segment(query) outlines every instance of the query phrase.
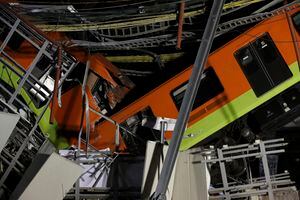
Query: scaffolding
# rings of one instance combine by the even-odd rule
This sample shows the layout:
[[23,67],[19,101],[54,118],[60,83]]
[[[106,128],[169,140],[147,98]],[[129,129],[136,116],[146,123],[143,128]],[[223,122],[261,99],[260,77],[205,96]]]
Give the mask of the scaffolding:
[[[272,170],[271,160],[270,155],[274,155],[285,152],[283,148],[288,144],[281,138],[279,139],[275,139],[263,141],[259,140],[252,144],[245,144],[230,146],[225,145],[221,148],[205,150],[195,150],[190,153],[202,155],[200,159],[195,159],[192,163],[204,163],[208,166],[214,164],[218,164],[222,182],[220,185],[213,187],[209,189],[210,199],[224,199],[228,200],[233,199],[251,197],[251,196],[268,195],[269,200],[274,200],[274,191],[293,190],[294,181],[291,181],[290,176],[288,172],[277,174],[276,170]],[[239,160],[250,159],[259,159],[262,167],[263,175],[262,177],[252,177],[250,168],[246,166],[249,176],[246,181],[239,181],[232,179],[234,178],[229,179],[228,167],[226,167],[227,163]]]

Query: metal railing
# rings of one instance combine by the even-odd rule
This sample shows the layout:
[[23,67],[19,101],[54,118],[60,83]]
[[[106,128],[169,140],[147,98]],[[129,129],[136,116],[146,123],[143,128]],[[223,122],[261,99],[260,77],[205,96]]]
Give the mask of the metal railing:
[[[284,147],[288,144],[281,138],[279,139],[275,139],[263,141],[258,140],[251,144],[245,144],[230,146],[223,146],[222,148],[203,150],[195,150],[190,154],[202,155],[200,160],[197,156],[193,162],[194,163],[205,163],[206,165],[210,165],[214,164],[219,166],[221,181],[220,185],[209,189],[210,199],[224,199],[228,200],[238,198],[242,198],[260,195],[268,195],[270,200],[274,200],[274,191],[288,189],[292,189],[294,182],[291,181],[289,173],[285,172],[280,174],[272,174],[276,172],[271,173],[270,162],[269,155],[279,154],[284,152]],[[263,173],[264,176],[256,178],[251,175],[245,181],[237,181],[232,178],[229,179],[230,175],[229,175],[227,163],[234,162],[243,159],[249,159],[247,158],[256,159],[260,159]],[[248,174],[252,174],[250,169],[247,168]]]

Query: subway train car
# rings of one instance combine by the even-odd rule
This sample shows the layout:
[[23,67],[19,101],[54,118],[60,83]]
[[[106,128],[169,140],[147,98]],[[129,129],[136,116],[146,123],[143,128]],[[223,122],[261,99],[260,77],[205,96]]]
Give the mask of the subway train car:
[[[251,114],[258,125],[263,126],[282,114],[289,113],[298,105],[299,97],[298,83],[300,79],[298,59],[300,43],[300,8],[297,6],[286,13],[282,13],[267,19],[258,24],[210,54],[207,61],[200,86],[181,145],[181,150],[187,150],[236,120]],[[144,119],[149,118],[163,117],[176,119],[193,66],[186,69],[150,92],[129,105],[117,113],[112,115],[112,119],[129,129],[131,134],[121,130],[121,143],[118,149],[130,151],[137,150],[138,146],[145,144],[139,140],[150,139],[154,140],[159,137],[159,133],[147,130],[142,125]],[[95,126],[95,133],[91,138],[91,144],[97,148],[110,147],[114,148],[116,126],[108,121],[102,120]],[[165,135],[167,141],[171,136],[171,132]],[[267,103],[276,101],[271,106]]]
[[[86,114],[82,112],[82,86],[87,61],[89,61],[89,70],[87,76],[87,81],[86,94],[88,98],[90,107],[96,110],[110,109],[120,102],[127,93],[134,85],[121,71],[100,54],[88,54],[83,48],[68,48],[64,47],[63,51],[58,51],[61,41],[69,40],[65,34],[51,33],[46,34],[40,31],[30,23],[3,4],[0,7],[0,42],[1,46],[0,65],[0,99],[8,102],[12,95],[17,89],[25,74],[28,73],[28,77],[24,79],[24,83],[13,103],[14,107],[34,123],[37,117],[41,114],[52,94],[61,97],[61,104],[60,106],[57,99],[52,100],[39,122],[39,127],[44,135],[48,136],[51,141],[59,148],[65,148],[69,147],[69,143],[64,136],[74,132],[77,137],[82,124],[84,130],[86,127]],[[68,76],[59,91],[61,95],[55,94],[55,83],[60,81],[69,72]],[[89,114],[89,124],[93,127],[93,123],[102,118],[91,112]],[[58,73],[57,66],[61,59],[60,69]],[[57,132],[59,128],[61,132],[68,133],[63,135]]]

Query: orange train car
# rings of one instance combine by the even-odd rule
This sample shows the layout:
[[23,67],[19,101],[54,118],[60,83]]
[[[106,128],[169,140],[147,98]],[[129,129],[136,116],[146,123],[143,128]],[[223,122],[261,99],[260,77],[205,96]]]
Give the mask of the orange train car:
[[[190,117],[187,129],[185,133],[181,146],[181,150],[185,150],[195,145],[237,119],[254,110],[261,107],[261,105],[296,86],[300,79],[298,59],[300,35],[300,9],[297,7],[287,13],[283,13],[265,20],[226,44],[209,55],[200,86]],[[135,134],[143,138],[148,138],[147,132],[141,125],[143,117],[159,117],[176,118],[180,107],[191,71],[191,66],[123,109],[117,113],[111,116],[113,120],[125,126]],[[95,128],[95,133],[91,137],[91,144],[98,148],[110,147],[114,148],[116,126],[108,121],[101,121]],[[140,143],[135,138],[121,130],[122,139],[120,149],[123,150],[137,147]],[[288,100],[281,106],[285,110],[291,109],[293,102],[299,99],[291,97],[289,102]],[[274,113],[269,113],[265,109],[261,115],[268,119],[268,114],[272,117]],[[166,139],[170,139],[171,135],[166,133]]]
[[[102,55],[97,53],[96,54],[88,55],[84,49],[77,47],[72,47],[64,46],[64,51],[75,58],[79,65],[75,68],[81,68],[76,71],[81,74],[76,74],[72,77],[78,79],[83,79],[84,70],[87,60],[90,64],[90,68],[88,73],[86,90],[89,101],[89,105],[96,110],[105,109],[104,106],[100,106],[99,104],[107,101],[106,109],[115,107],[115,105],[121,101],[128,92],[130,90],[134,87],[134,84],[115,66]],[[81,85],[75,84],[74,86],[64,91],[61,98],[62,104],[61,108],[58,104],[51,108],[59,128],[65,131],[79,131],[81,122],[82,108]],[[35,57],[36,50],[28,41],[18,38],[19,41],[9,45],[14,47],[13,49],[7,48],[6,50],[11,57],[27,70]],[[106,100],[101,96],[93,94],[92,90],[95,85],[99,86],[104,82],[108,83],[106,87],[107,91],[107,98]],[[67,41],[70,40],[64,33],[50,32],[45,35],[55,42]],[[90,112],[90,124],[94,124],[100,117],[92,112]],[[50,82],[54,82],[54,77],[50,77]],[[83,125],[85,130],[85,113],[84,116],[84,121]],[[69,46],[73,44],[68,41]],[[46,68],[46,66],[42,66],[41,68]],[[45,63],[51,62],[47,60]]]
[[[61,99],[62,105],[60,106],[56,103],[54,107],[50,106],[54,115],[56,123],[57,121],[58,128],[64,131],[79,131],[81,123],[82,108],[81,85],[77,83],[76,79],[83,79],[85,64],[88,60],[90,63],[90,68],[88,74],[86,91],[89,101],[90,107],[96,110],[102,110],[115,107],[115,105],[121,101],[128,92],[130,90],[135,86],[127,77],[123,75],[121,71],[110,62],[106,58],[100,54],[95,54],[89,55],[82,49],[69,49],[68,51],[69,55],[74,56],[78,62],[77,71],[81,74],[74,74],[73,79],[70,87],[67,86],[62,92]],[[13,49],[6,47],[6,52],[18,63],[27,70],[32,62],[36,55],[35,49],[26,41],[21,41],[19,45]],[[102,95],[94,95],[98,92],[93,90],[93,88],[100,85],[105,82],[106,84],[105,91],[102,91]],[[90,111],[89,116],[90,125],[93,125],[99,118],[102,118]],[[36,98],[37,103],[36,107],[38,108],[43,105],[44,98],[40,95],[31,98]],[[38,66],[42,69],[39,71],[41,80],[43,75],[48,73],[47,65],[42,66]],[[48,75],[47,79],[50,84],[48,84],[49,89],[53,91],[54,79],[55,78]],[[86,125],[85,120],[85,114],[83,114],[83,129]],[[48,63],[49,61],[45,59],[44,63]],[[106,95],[107,99],[104,99],[104,95]],[[52,38],[52,34],[48,35]],[[115,80],[119,80],[118,84]],[[32,72],[35,74],[36,70]],[[105,103],[105,105],[99,105]]]
[[[0,95],[9,98],[6,91],[9,90],[14,91],[18,86],[22,74],[32,66],[34,67],[31,73],[35,80],[30,78],[31,85],[26,82],[21,91],[19,98],[27,104],[29,110],[33,112],[32,115],[39,115],[48,98],[52,92],[56,94],[55,85],[60,79],[56,74],[60,75],[66,72],[66,67],[69,67],[71,60],[75,69],[62,85],[61,94],[62,106],[58,106],[57,99],[52,101],[54,106],[49,106],[46,113],[39,124],[44,134],[48,135],[50,140],[60,148],[66,148],[69,144],[64,138],[59,138],[56,130],[58,126],[64,133],[69,132],[65,136],[73,131],[77,136],[82,122],[84,130],[85,128],[85,115],[82,111],[82,102],[81,85],[85,69],[85,64],[88,60],[90,64],[87,79],[87,85],[86,90],[90,107],[96,110],[112,109],[116,104],[120,102],[123,98],[134,85],[120,70],[111,63],[103,56],[99,54],[88,55],[84,49],[80,48],[68,48],[64,46],[64,50],[60,51],[59,43],[70,40],[65,34],[53,33],[46,34],[40,31],[33,26],[4,5],[1,5],[1,20],[0,24],[3,30],[0,35],[0,42],[5,41],[12,29],[10,23],[14,24],[16,19],[20,19],[22,23],[16,26],[15,32],[7,42],[1,54],[0,71],[1,88]],[[44,52],[38,57],[39,48],[45,40],[52,45],[50,49],[52,54],[49,59]],[[89,112],[89,124],[93,125],[100,117],[92,112]],[[58,60],[61,60],[61,68],[60,73],[57,73],[56,64],[60,63]],[[33,65],[35,59],[39,60]]]

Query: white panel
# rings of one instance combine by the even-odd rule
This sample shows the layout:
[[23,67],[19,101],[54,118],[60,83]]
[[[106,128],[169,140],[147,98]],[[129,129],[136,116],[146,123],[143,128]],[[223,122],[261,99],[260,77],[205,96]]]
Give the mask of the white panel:
[[7,141],[16,125],[20,117],[18,114],[7,113],[5,112],[0,112],[0,153],[4,147]]
[[66,194],[72,187],[73,185],[80,176],[82,174],[83,168],[73,162],[62,157],[55,153],[52,153],[42,167],[35,176],[22,194],[19,199],[22,200],[62,200]]
[[[163,163],[162,153],[165,159],[168,148],[168,146],[164,145],[163,148],[163,152],[155,152],[155,149],[157,142],[149,141],[148,140],[147,145],[145,159],[145,163],[143,177],[142,190],[141,188],[142,194],[148,193],[145,191],[147,191],[151,190],[150,195],[154,193],[158,182],[159,175],[162,169]],[[174,169],[170,179],[169,185],[166,194],[166,200],[170,200],[172,199],[172,195],[174,182],[174,178],[176,167],[176,162],[174,168]],[[159,156],[159,162],[155,163],[155,165],[156,169],[154,173],[149,173],[149,170],[151,162],[153,158],[154,153],[154,151],[156,156]],[[151,179],[151,180],[150,188],[145,188],[150,186],[149,185],[147,186],[145,185],[149,184],[149,180],[145,180],[148,179],[146,178]],[[162,144],[157,143],[160,145]],[[146,197],[142,198],[145,199]]]
[[208,200],[208,191],[210,183],[210,178],[209,173],[205,164],[203,163],[193,163],[194,160],[200,160],[199,156],[202,156],[198,154],[192,154],[188,151],[184,151],[179,153],[178,157],[174,184],[173,195],[172,200]]

